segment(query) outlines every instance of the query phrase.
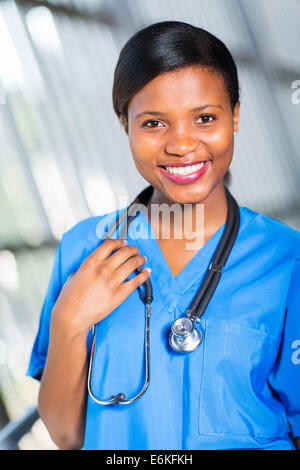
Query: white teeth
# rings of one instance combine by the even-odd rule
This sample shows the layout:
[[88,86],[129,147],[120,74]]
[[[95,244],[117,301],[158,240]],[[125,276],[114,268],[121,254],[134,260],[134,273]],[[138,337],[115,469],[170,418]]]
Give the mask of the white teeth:
[[185,167],[165,167],[168,172],[172,174],[185,175],[190,174],[196,171],[197,171],[204,166],[205,162],[202,162],[202,163]]

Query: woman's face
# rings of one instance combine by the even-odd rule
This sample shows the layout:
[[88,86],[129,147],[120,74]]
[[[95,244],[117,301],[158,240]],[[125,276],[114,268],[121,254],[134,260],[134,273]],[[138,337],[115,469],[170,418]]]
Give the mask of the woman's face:
[[[128,107],[128,122],[121,120],[128,135],[130,147],[136,167],[142,176],[155,188],[159,191],[162,200],[183,203],[195,203],[204,200],[217,188],[223,187],[223,179],[230,165],[233,156],[234,142],[233,132],[238,130],[239,101],[232,114],[229,96],[221,76],[202,67],[189,67],[159,75],[142,88],[131,100]],[[193,163],[198,163],[192,174],[174,174],[174,171],[186,172]],[[178,165],[187,170],[173,170],[168,167]],[[167,166],[171,173],[163,168]],[[205,162],[201,169],[201,163]]]

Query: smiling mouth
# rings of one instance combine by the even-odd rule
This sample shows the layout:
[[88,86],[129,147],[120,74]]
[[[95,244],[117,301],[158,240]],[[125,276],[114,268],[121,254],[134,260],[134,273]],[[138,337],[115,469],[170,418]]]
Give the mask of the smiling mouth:
[[203,161],[195,163],[189,162],[191,163],[185,164],[180,163],[169,165],[158,165],[169,173],[175,175],[183,175],[181,176],[192,174],[198,171],[204,166],[207,161],[208,160],[204,161]]

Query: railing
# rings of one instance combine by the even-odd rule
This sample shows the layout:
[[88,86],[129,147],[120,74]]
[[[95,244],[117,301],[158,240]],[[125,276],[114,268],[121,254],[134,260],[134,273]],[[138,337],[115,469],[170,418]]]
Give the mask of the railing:
[[29,409],[23,417],[19,419],[13,420],[6,425],[0,432],[0,450],[13,450],[17,449],[18,443],[22,437],[30,431],[34,423],[39,419],[39,415],[37,407],[32,407],[34,408]]

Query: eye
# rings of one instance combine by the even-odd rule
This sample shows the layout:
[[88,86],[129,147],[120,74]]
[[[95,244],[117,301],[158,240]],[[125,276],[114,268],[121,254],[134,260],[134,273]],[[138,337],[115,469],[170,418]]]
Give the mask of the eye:
[[160,123],[161,125],[160,121],[154,120],[151,120],[144,122],[142,126],[143,127],[154,128],[159,126],[149,126],[146,124],[153,123]]
[[212,122],[213,121],[208,121],[208,118],[212,118],[212,120],[215,120],[215,117],[212,115],[206,114],[201,115],[198,119],[205,119],[205,122],[201,122],[204,124]]
[[[197,119],[204,119],[204,123],[202,120],[202,124],[207,124],[211,122],[213,120],[215,120],[215,116],[207,114],[203,114]],[[155,128],[159,126],[154,124],[156,123],[161,124],[161,122],[157,120],[148,120],[142,124],[142,127]],[[152,125],[147,125],[151,123]]]

